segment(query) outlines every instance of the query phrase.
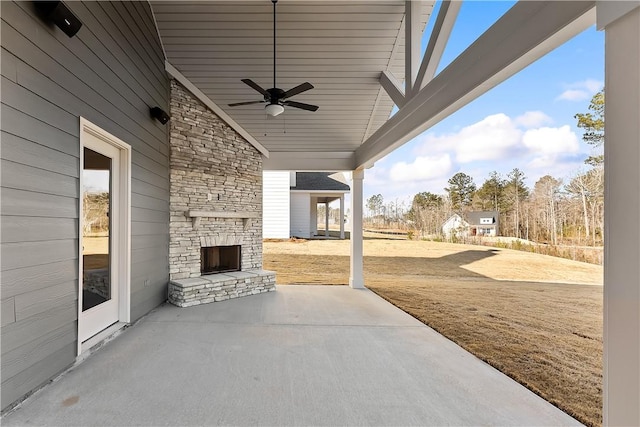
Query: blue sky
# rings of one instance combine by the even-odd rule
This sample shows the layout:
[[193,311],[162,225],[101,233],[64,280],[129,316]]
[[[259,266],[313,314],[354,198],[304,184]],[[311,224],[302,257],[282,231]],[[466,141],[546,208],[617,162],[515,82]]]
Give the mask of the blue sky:
[[[381,193],[387,202],[395,199],[410,201],[417,192],[426,191],[442,194],[449,178],[459,171],[472,176],[478,188],[494,169],[505,175],[516,166],[524,171],[530,188],[541,177],[548,174],[566,181],[584,168],[584,160],[591,152],[591,148],[582,141],[582,131],[576,126],[575,113],[586,111],[592,95],[602,88],[604,83],[604,34],[592,27],[523,70],[376,163],[374,167],[365,171],[364,190],[365,201],[370,195]],[[439,69],[444,68],[462,51],[516,2],[508,1],[468,1],[463,4]]]

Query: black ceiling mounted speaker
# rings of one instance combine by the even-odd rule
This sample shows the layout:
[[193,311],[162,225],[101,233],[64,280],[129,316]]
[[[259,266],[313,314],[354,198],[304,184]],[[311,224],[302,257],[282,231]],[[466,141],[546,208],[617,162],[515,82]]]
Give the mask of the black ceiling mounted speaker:
[[72,37],[77,33],[82,26],[82,23],[64,3],[60,1],[35,1],[34,3],[36,8],[42,16],[44,18],[53,21],[67,36]]
[[276,87],[276,6],[277,0],[271,0],[273,4],[273,87],[266,90],[250,79],[242,79],[241,81],[258,92],[263,95],[263,100],[243,102],[228,104],[229,107],[266,103],[265,112],[272,116],[276,116],[284,112],[284,106],[292,107],[314,112],[318,110],[318,106],[287,100],[291,97],[314,88],[308,81],[286,91]]

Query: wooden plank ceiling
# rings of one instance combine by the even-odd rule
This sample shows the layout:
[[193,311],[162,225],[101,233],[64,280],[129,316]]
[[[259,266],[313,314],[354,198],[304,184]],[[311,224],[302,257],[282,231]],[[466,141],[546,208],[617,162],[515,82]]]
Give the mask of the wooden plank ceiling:
[[[303,2],[280,0],[277,5],[277,87],[287,90],[306,81],[315,85],[314,89],[291,98],[296,101],[318,105],[320,109],[315,113],[287,107],[284,113],[274,118],[264,115],[264,104],[229,108],[228,103],[263,99],[261,95],[241,82],[243,78],[251,79],[266,89],[273,87],[272,4],[269,0],[255,1],[202,1],[190,3],[179,1],[153,1],[152,6],[168,61],[231,117],[271,152],[316,152],[353,151],[389,118],[393,103],[379,84],[380,73],[388,69],[399,81],[404,81],[404,1],[372,1]],[[434,2],[425,1],[421,13],[422,29],[430,16]]]

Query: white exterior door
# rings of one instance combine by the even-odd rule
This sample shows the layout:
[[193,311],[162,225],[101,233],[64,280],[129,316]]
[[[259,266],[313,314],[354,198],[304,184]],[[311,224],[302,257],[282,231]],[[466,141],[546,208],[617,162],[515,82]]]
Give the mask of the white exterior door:
[[85,341],[119,321],[128,321],[129,241],[129,165],[129,152],[114,144],[106,137],[95,131],[87,131],[86,123],[82,128],[81,165],[80,265],[79,286],[79,343]]

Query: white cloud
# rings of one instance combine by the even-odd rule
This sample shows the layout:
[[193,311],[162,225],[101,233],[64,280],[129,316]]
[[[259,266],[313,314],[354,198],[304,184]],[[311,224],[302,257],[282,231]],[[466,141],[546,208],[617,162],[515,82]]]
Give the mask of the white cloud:
[[447,154],[436,156],[423,156],[417,157],[412,163],[407,163],[403,161],[395,163],[391,168],[389,172],[389,177],[392,181],[397,183],[421,181],[426,181],[441,178],[445,176],[451,171],[452,166],[451,157]]
[[442,193],[448,179],[457,171],[461,171],[473,177],[477,185],[481,185],[492,170],[505,175],[516,166],[526,172],[530,186],[535,182],[534,178],[548,174],[563,178],[582,164],[585,154],[579,139],[569,125],[551,126],[552,119],[541,111],[529,111],[517,116],[511,117],[502,113],[490,115],[475,123],[453,130],[446,134],[426,133],[415,139],[413,150],[400,151],[386,157],[386,163],[367,171],[365,184],[370,191],[383,194],[385,198],[394,197],[409,198],[420,190]]
[[527,166],[538,169],[551,167],[558,163],[561,158],[570,155],[578,153],[580,148],[578,138],[568,125],[557,128],[553,128],[545,127],[526,131],[523,137],[523,143],[533,157]]
[[558,128],[543,127],[536,129],[531,129],[526,131],[522,139],[524,146],[528,148],[531,153],[548,154],[552,154],[575,153],[579,151],[579,144],[577,136],[571,129],[569,125],[565,125]]
[[487,117],[478,122],[463,128],[456,133],[439,136],[428,135],[419,149],[420,154],[428,154],[436,152],[453,151],[457,162],[464,163],[487,160],[496,160],[509,157],[521,141],[522,131],[517,128],[513,120],[503,113],[498,113]]
[[572,83],[565,85],[566,89],[555,100],[578,101],[589,100],[594,94],[602,88],[604,83],[601,81],[593,79],[585,79],[587,80]]
[[603,86],[605,84],[601,81],[593,79],[588,79],[584,81],[579,83],[580,84],[585,87],[588,91],[594,94],[600,90]]
[[541,126],[545,124],[549,124],[553,122],[553,119],[541,111],[528,111],[514,119],[515,123],[527,129]]
[[589,99],[591,97],[587,91],[580,89],[570,89],[566,90],[556,98],[557,100],[576,101],[581,101]]

